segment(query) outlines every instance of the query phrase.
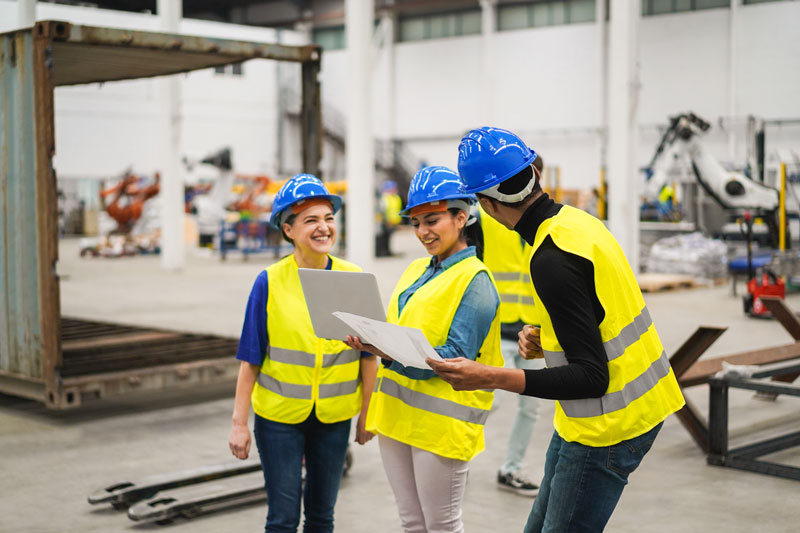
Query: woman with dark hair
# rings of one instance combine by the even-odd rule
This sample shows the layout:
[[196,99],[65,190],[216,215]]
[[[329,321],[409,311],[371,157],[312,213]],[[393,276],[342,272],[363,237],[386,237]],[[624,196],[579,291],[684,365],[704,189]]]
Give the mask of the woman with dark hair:
[[[341,341],[315,337],[297,268],[361,271],[359,267],[329,254],[336,237],[335,214],[342,200],[329,192],[318,178],[302,173],[289,180],[279,191],[273,204],[271,222],[294,247],[293,253],[268,267],[257,278],[250,295],[237,357],[241,362],[238,378],[229,447],[235,457],[246,459],[250,448],[250,433],[247,420],[251,402],[255,413],[254,433],[262,465],[269,505],[266,526],[268,532],[296,531],[299,525],[302,500],[305,518],[304,531],[333,532],[334,509],[346,455],[352,418],[358,414],[356,441],[364,445],[373,435],[365,430],[366,411],[374,384],[377,362],[371,354],[354,351]],[[302,477],[303,460],[306,472],[304,488]]]
[[[484,424],[490,410],[493,397],[489,391],[457,392],[430,370],[404,367],[373,346],[362,344],[358,338],[347,337],[351,348],[373,352],[385,360],[378,374],[379,383],[372,397],[367,419],[367,430],[377,434],[384,467],[395,497],[404,531],[462,532],[461,507],[469,461],[484,448]],[[409,190],[409,202],[402,214],[410,217],[417,237],[431,256],[416,260],[405,271],[394,290],[387,313],[389,322],[420,329],[442,358],[464,357],[494,366],[502,366],[497,310],[499,298],[489,271],[476,255],[473,239],[477,225],[468,212],[476,197],[465,192],[457,174],[444,166],[423,167],[414,177]]]

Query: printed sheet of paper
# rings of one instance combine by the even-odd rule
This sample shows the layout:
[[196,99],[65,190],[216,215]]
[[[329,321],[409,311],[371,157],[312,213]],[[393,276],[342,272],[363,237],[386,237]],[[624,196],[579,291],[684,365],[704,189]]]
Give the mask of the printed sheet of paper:
[[431,369],[425,361],[427,357],[437,360],[442,360],[425,337],[421,330],[380,321],[344,312],[339,311],[331,313],[344,322],[358,333],[359,337],[363,343],[372,344],[398,362],[405,366],[426,369]]

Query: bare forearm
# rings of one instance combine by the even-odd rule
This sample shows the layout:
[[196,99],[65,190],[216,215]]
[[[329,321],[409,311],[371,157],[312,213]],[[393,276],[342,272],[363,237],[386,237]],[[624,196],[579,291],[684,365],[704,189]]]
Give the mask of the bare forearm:
[[362,385],[362,408],[361,413],[365,415],[367,411],[372,393],[374,389],[376,378],[378,361],[378,357],[362,357],[360,361],[360,370]]
[[242,361],[240,365],[236,388],[232,421],[234,425],[247,425],[250,407],[250,400],[253,388],[260,370],[258,366]]
[[520,394],[525,390],[525,372],[521,369],[511,368],[486,367],[492,370],[486,374],[490,385],[485,388],[500,389]]

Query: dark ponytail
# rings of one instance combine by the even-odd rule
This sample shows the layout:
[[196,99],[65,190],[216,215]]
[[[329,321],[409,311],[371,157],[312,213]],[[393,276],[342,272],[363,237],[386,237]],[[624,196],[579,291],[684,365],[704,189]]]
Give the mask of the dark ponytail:
[[[462,228],[459,238],[465,241],[468,246],[475,246],[478,259],[483,260],[484,242],[482,229],[479,218],[473,223]],[[456,216],[461,210],[456,208],[448,209],[452,216]],[[469,220],[469,214],[467,211],[467,219]]]

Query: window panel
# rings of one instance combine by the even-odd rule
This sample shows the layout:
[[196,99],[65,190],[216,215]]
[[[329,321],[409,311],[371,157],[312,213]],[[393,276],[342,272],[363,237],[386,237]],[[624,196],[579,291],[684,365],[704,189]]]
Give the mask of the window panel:
[[482,31],[482,24],[481,11],[478,10],[461,13],[459,17],[460,27],[460,31],[457,35],[469,35],[480,34]]
[[595,21],[595,0],[571,0],[568,4],[568,19],[570,23],[582,23]]
[[430,31],[428,38],[439,38],[453,36],[452,25],[452,16],[448,15],[435,15],[428,18]]
[[420,17],[415,18],[401,19],[399,26],[399,41],[411,41],[426,39],[426,22],[424,18]]
[[314,43],[320,45],[326,50],[336,50],[345,48],[345,32],[344,27],[339,27],[335,28],[329,28],[315,29],[313,32],[313,39]]
[[655,15],[664,14],[673,12],[673,0],[650,0],[650,12],[647,14]]
[[730,3],[730,0],[695,0],[695,8],[699,10],[704,9],[708,9],[725,7],[729,7]]
[[676,12],[688,11],[692,9],[692,0],[675,0],[675,4],[674,8]]
[[562,25],[567,23],[566,6],[564,1],[556,1],[549,4],[551,13],[550,24],[557,25]]
[[508,6],[499,6],[497,15],[498,30],[511,30],[529,27],[529,23],[528,16],[529,6],[519,5],[512,5]]
[[546,26],[551,24],[550,7],[548,3],[538,3],[531,6],[531,13],[532,21],[531,26],[537,27]]

